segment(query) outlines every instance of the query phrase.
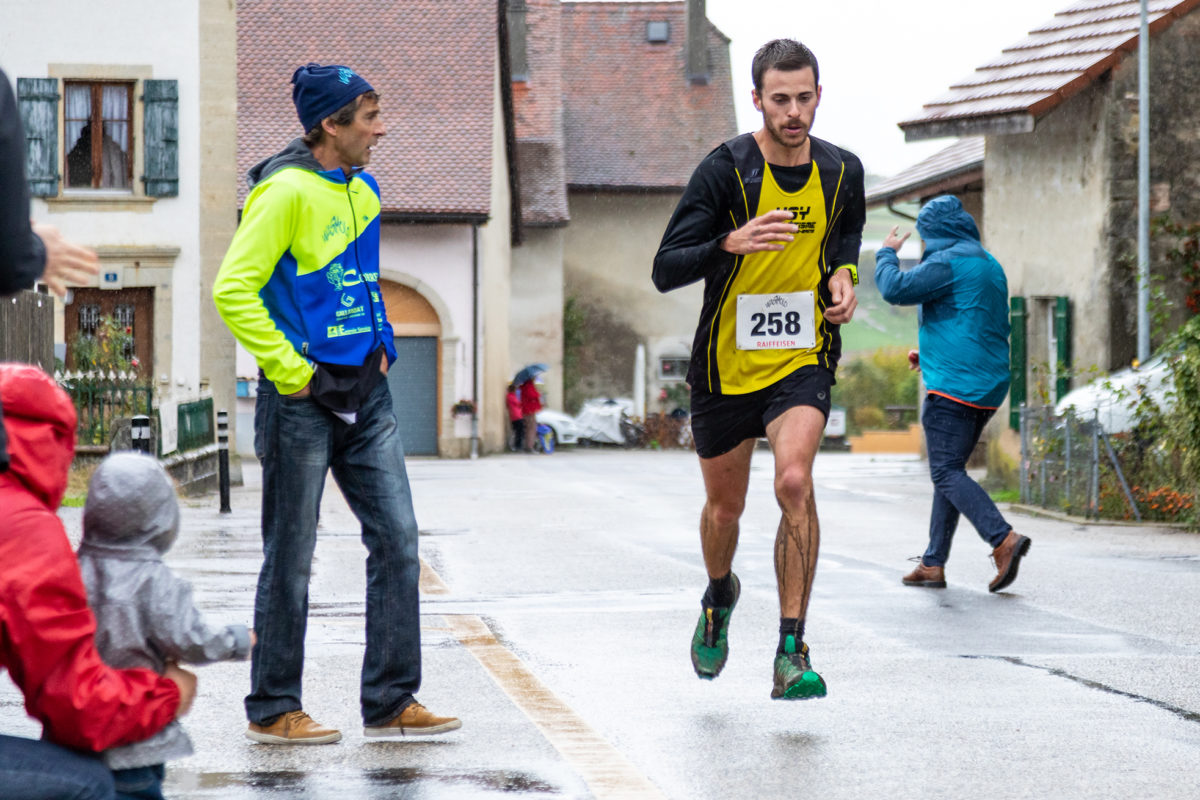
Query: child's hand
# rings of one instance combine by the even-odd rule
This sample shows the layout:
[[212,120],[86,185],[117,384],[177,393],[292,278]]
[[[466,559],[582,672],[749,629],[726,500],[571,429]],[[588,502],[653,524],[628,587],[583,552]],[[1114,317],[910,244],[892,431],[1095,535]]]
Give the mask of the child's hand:
[[256,645],[258,640],[256,634],[254,630],[249,630],[249,636],[250,646],[252,650]]

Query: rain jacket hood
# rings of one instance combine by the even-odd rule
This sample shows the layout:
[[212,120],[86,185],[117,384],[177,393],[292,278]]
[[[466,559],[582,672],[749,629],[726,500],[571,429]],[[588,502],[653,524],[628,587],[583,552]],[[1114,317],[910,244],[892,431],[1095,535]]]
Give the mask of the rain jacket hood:
[[115,555],[122,554],[130,558],[144,557],[157,558],[168,551],[177,537],[180,521],[180,514],[173,485],[167,473],[155,459],[139,453],[119,453],[106,458],[95,471],[89,483],[83,522],[84,531],[81,550],[89,548]]
[[16,480],[52,511],[58,507],[66,490],[69,467],[74,457],[76,414],[71,398],[46,374],[37,367],[19,364],[5,364],[0,370],[0,400],[3,404],[4,425],[7,432],[10,468],[0,480]]
[[969,213],[965,211],[959,198],[952,196],[940,196],[928,202],[919,212],[916,223],[917,232],[925,242],[927,249],[940,250],[948,247],[961,240],[970,239],[977,243],[982,240],[976,224]]

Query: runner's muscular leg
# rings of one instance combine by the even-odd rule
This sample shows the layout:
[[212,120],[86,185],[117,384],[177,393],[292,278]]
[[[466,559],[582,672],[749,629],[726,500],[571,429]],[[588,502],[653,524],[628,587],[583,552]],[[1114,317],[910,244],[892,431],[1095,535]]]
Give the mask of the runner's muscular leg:
[[812,406],[798,406],[789,409],[770,423],[766,430],[775,457],[775,492],[782,514],[775,547],[775,563],[782,618],[803,618],[806,613],[815,574],[820,538],[813,488],[812,469],[815,456],[825,424],[825,416]]
[[719,456],[699,459],[706,492],[706,503],[702,512],[700,528],[703,558],[710,578],[721,578],[729,574],[738,542],[739,520],[744,508],[749,479],[749,470],[755,440],[751,439],[743,442],[732,450]]

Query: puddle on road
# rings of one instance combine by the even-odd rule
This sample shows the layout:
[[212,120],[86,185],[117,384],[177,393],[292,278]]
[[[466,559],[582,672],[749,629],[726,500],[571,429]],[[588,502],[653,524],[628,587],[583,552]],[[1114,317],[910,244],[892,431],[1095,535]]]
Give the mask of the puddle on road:
[[309,773],[301,771],[287,771],[240,773],[184,773],[168,770],[167,795],[185,800],[239,800],[253,798],[296,798],[300,800],[319,800],[351,797],[361,800],[404,798],[419,800],[464,799],[497,797],[560,798],[572,796],[570,792],[527,773],[498,770],[469,771],[431,770],[415,768],[388,768],[357,771]]

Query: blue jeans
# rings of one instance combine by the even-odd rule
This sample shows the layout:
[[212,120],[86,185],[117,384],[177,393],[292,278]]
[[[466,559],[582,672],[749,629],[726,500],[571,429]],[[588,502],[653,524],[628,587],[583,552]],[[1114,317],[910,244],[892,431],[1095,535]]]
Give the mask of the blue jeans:
[[930,541],[922,562],[928,566],[944,566],[948,558],[952,540],[961,514],[966,516],[982,538],[994,548],[1002,542],[1010,528],[989,496],[966,472],[966,464],[994,410],[974,408],[935,394],[928,394],[925,400],[922,416],[932,482],[935,488],[930,523]]
[[116,800],[165,800],[162,790],[162,785],[165,775],[165,767],[161,764],[113,771],[113,777],[116,790]]
[[271,382],[260,378],[255,415],[255,449],[263,469],[262,530],[264,558],[255,600],[255,630],[259,641],[252,652],[251,692],[244,701],[249,721],[262,724],[282,714],[302,708],[301,687],[308,606],[308,590],[319,506],[327,472],[331,469],[342,492],[362,526],[362,539],[367,549],[366,646],[361,678],[361,711],[366,726],[388,722],[412,702],[421,682],[418,534],[399,434],[387,382],[381,379],[357,413],[357,423],[348,425],[310,399],[280,396]]
[[112,773],[97,756],[69,750],[46,741],[0,735],[0,796],[8,800],[112,800],[114,793]]

